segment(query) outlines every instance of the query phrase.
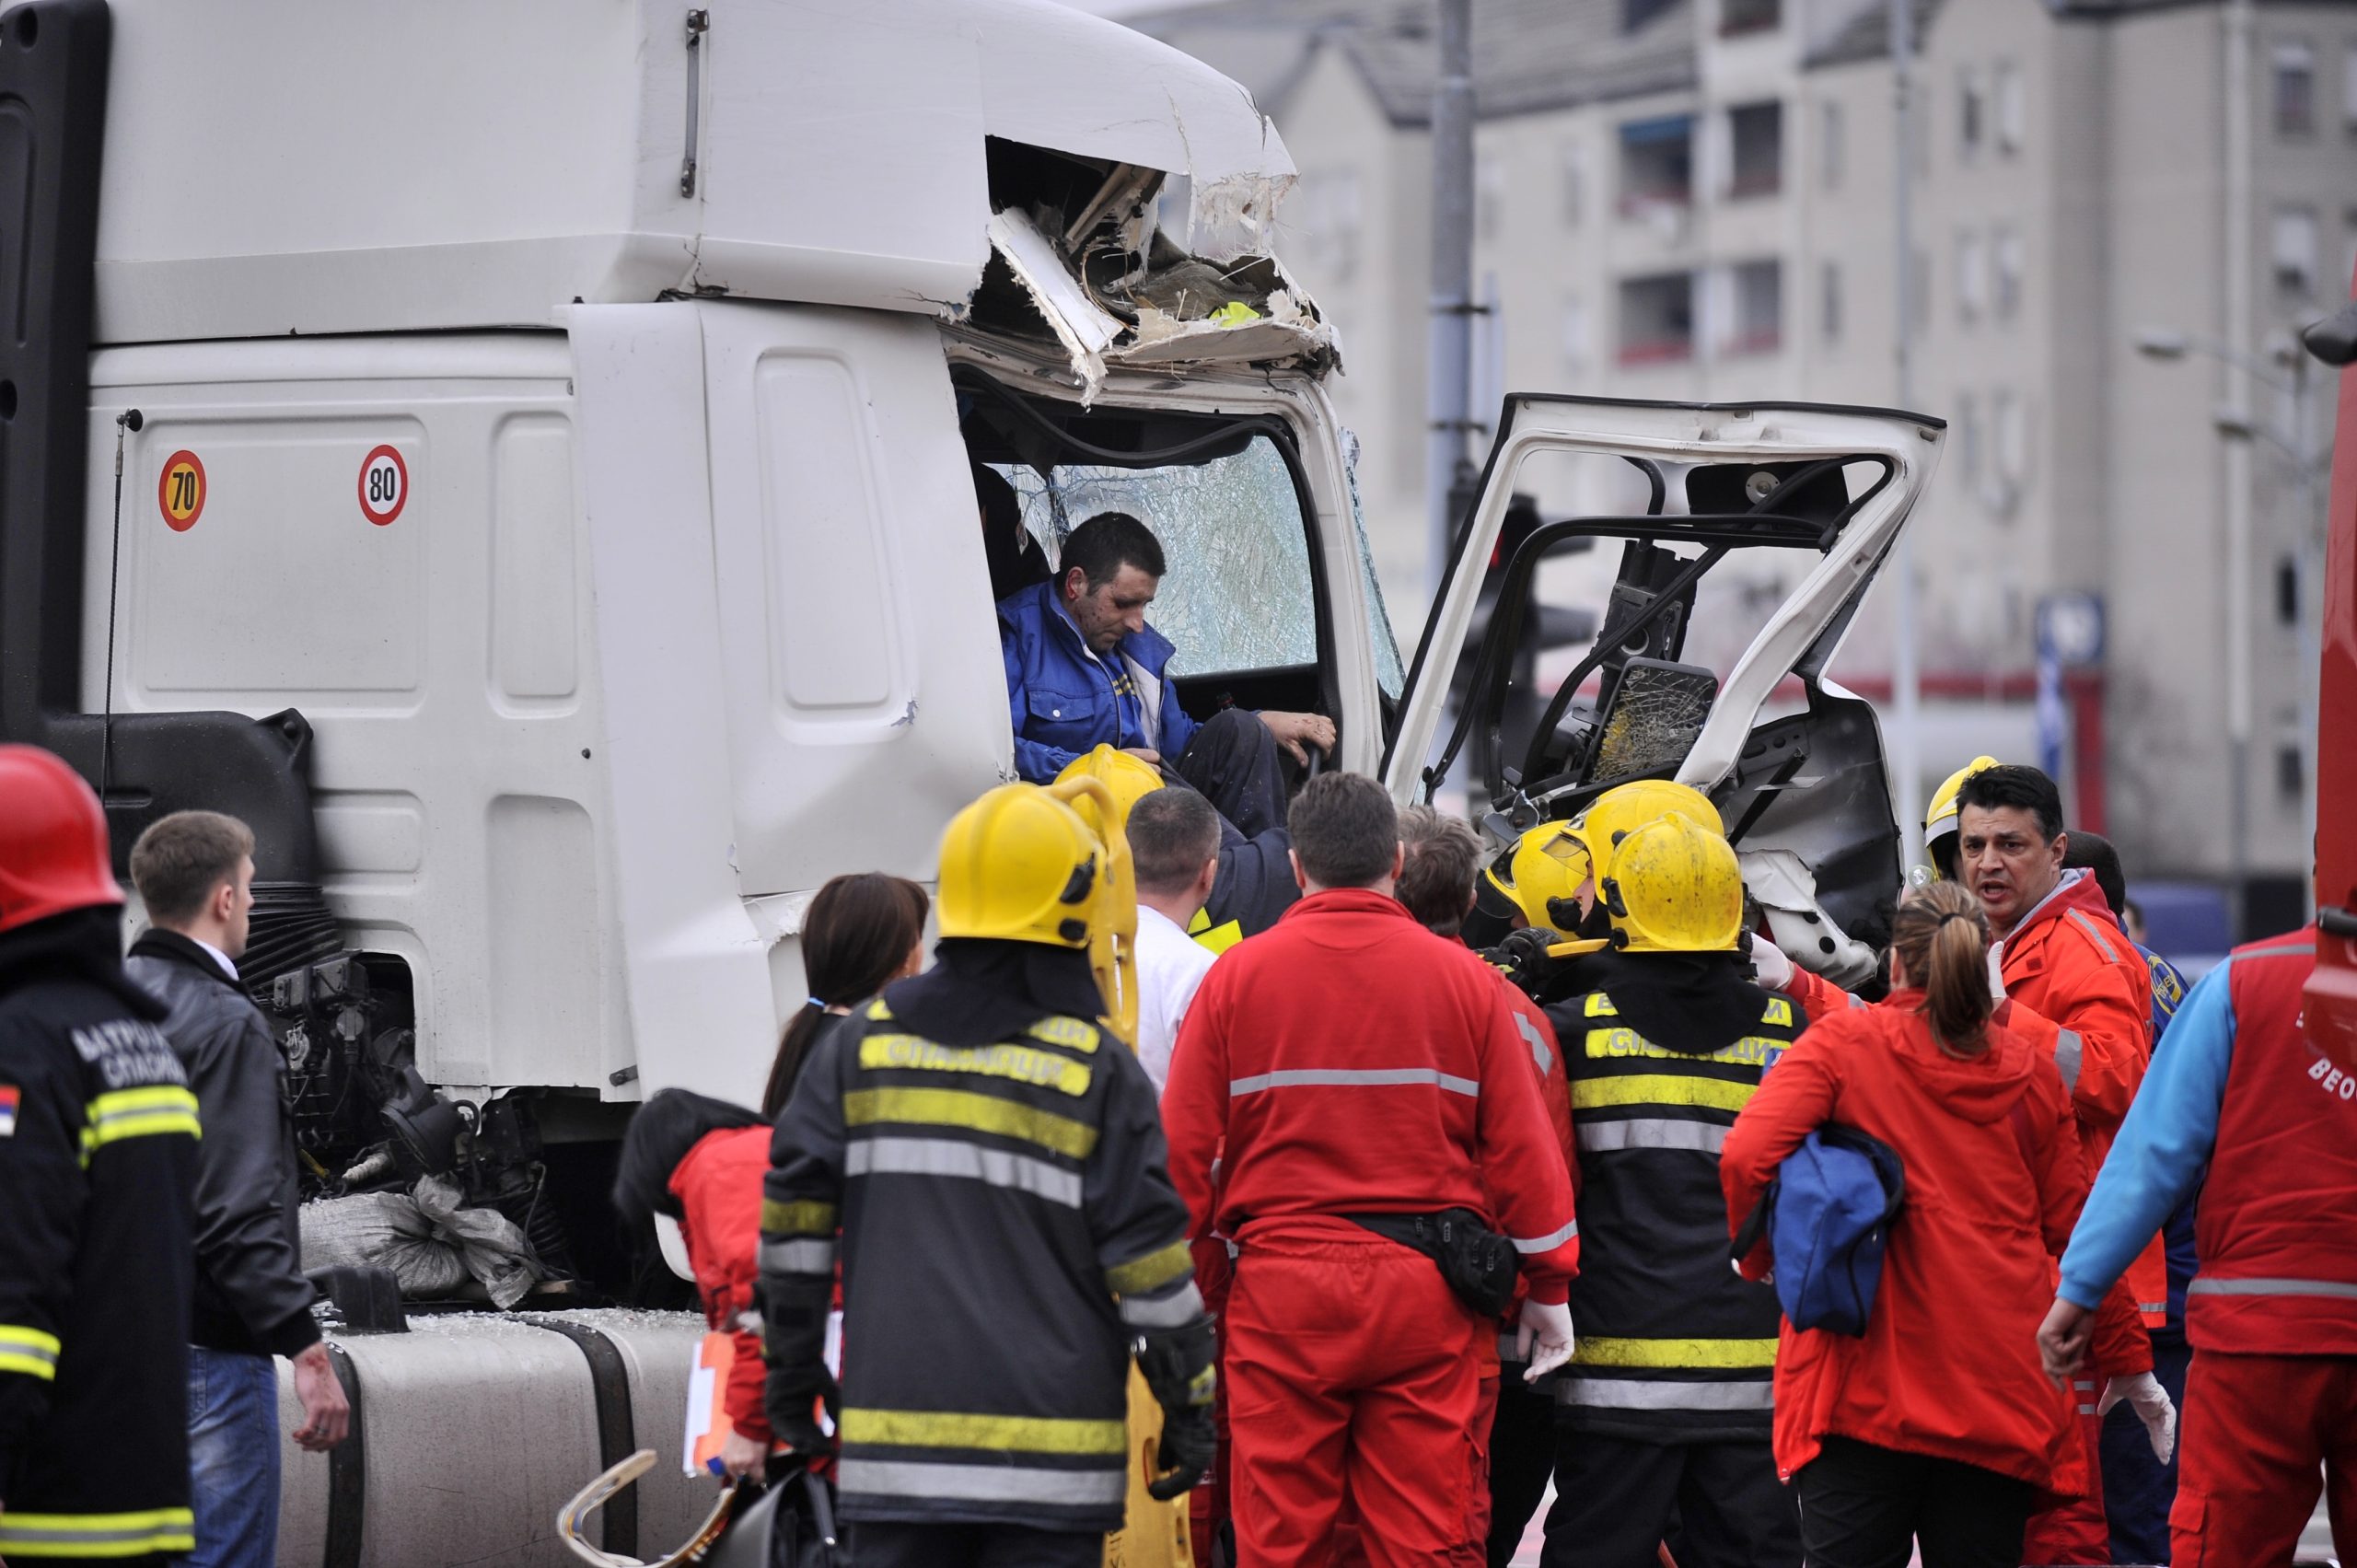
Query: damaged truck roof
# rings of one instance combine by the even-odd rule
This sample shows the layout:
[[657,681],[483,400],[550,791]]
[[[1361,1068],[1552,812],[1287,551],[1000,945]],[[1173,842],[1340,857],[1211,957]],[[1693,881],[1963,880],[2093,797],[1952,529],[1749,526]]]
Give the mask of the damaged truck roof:
[[[117,0],[96,283],[100,342],[560,324],[572,303],[624,303],[689,293],[965,315],[993,252],[989,142],[1046,149],[1108,174],[1111,225],[1128,225],[1145,277],[1156,193],[1185,192],[1183,231],[1160,235],[1152,253],[1233,266],[1267,253],[1274,209],[1295,175],[1282,139],[1240,86],[1163,43],[1046,0],[714,0],[703,12],[643,1],[519,0],[488,9],[469,0],[256,0],[226,11],[163,0]],[[1264,274],[1248,291],[1261,306],[1200,314],[1113,298],[1112,331],[1084,360],[1119,346],[1171,359],[1293,358],[1321,329],[1308,302]],[[192,79],[240,112],[190,120],[165,84]],[[1035,266],[1076,265],[1030,213]],[[1186,349],[1241,325],[1252,333]]]

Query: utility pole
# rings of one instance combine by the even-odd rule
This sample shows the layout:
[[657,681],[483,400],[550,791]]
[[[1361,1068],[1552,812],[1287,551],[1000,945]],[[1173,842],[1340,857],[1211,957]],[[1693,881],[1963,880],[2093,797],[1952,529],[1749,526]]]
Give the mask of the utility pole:
[[1433,182],[1428,408],[1427,507],[1431,531],[1431,581],[1435,596],[1450,563],[1456,518],[1452,497],[1465,480],[1467,436],[1471,424],[1470,400],[1474,173],[1475,97],[1471,59],[1471,0],[1439,0],[1439,64],[1432,111]]
[[[2249,772],[2252,732],[2251,457],[2247,442],[2229,443],[2223,458],[2223,528],[2226,732],[2229,935],[2233,941],[2243,941],[2249,871]],[[2220,226],[2223,238],[2224,317],[2216,337],[2229,345],[2248,342],[2252,326],[2250,215],[2253,171],[2250,83],[2254,29],[2251,0],[2229,0],[2223,17],[2223,211]],[[2244,368],[2229,360],[2225,366],[2228,407],[2247,411],[2251,406],[2251,378]]]
[[[1894,706],[1893,799],[1898,816],[1903,858],[1908,866],[1923,863],[1923,809],[1914,529],[1909,527],[1897,542],[1892,663]],[[1895,216],[1895,405],[1909,410],[1913,404],[1911,341],[1918,309],[1911,230],[1911,191],[1915,157],[1911,78],[1913,0],[1888,0],[1888,30],[1891,53],[1895,117],[1893,210]]]

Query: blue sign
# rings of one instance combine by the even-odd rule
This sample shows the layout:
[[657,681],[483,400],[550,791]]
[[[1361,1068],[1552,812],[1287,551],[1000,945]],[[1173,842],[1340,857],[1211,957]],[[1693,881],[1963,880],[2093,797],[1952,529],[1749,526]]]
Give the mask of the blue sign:
[[2090,592],[2051,595],[2038,600],[2036,614],[2037,660],[2037,722],[2041,770],[2060,781],[2070,735],[2070,716],[2063,691],[2063,672],[2068,668],[2084,668],[2101,664],[2107,634],[2103,599]]

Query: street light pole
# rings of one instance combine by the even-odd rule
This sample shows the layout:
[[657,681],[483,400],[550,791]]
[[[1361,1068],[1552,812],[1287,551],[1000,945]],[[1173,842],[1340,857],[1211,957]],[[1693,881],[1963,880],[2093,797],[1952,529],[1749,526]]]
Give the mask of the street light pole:
[[1432,141],[1433,181],[1426,495],[1431,533],[1431,582],[1435,597],[1450,565],[1455,523],[1451,497],[1458,483],[1470,422],[1470,401],[1475,107],[1471,53],[1471,0],[1439,0],[1439,68],[1433,104]]
[[[1899,827],[1904,864],[1912,866],[1923,861],[1920,693],[1913,529],[1903,529],[1896,546],[1892,665],[1895,714],[1892,792]],[[1911,342],[1917,310],[1911,237],[1911,183],[1914,157],[1910,90],[1913,0],[1888,0],[1888,27],[1892,61],[1896,123],[1893,205],[1895,214],[1894,294],[1897,304],[1895,343],[1896,405],[1904,410],[1912,407]]]

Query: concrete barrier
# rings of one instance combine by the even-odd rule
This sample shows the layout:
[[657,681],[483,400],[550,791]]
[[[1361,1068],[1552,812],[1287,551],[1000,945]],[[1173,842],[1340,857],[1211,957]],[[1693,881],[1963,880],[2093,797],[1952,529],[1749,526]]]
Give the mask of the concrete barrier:
[[[688,1537],[709,1507],[715,1483],[679,1470],[688,1380],[703,1324],[696,1314],[585,1310],[551,1314],[413,1316],[410,1333],[331,1335],[331,1348],[355,1409],[354,1436],[331,1455],[308,1455],[284,1441],[279,1561],[288,1568],[556,1568],[573,1562],[554,1532],[556,1513],[583,1483],[640,1446],[656,1448],[665,1460],[602,1513],[605,1549],[633,1557],[656,1557]],[[290,1365],[279,1363],[282,1433],[299,1423]]]

